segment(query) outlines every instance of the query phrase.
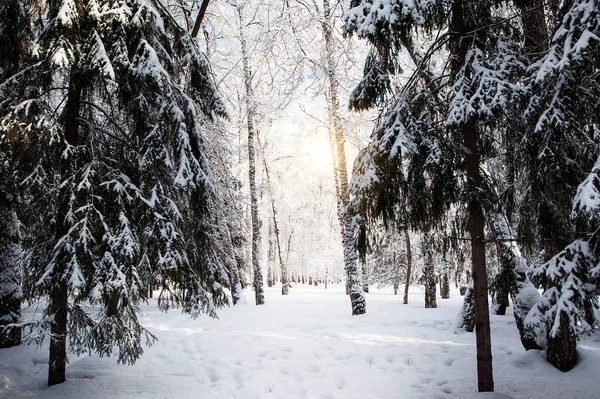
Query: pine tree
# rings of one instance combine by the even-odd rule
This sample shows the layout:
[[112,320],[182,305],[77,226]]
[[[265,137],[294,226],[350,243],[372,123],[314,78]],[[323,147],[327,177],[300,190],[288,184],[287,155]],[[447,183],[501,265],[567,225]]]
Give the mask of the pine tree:
[[[5,327],[9,325],[17,324],[21,321],[22,277],[22,256],[21,252],[19,224],[15,210],[16,198],[15,182],[18,166],[3,130],[0,140],[0,348],[11,347],[21,343],[21,327]],[[29,18],[26,9],[19,0],[10,0],[0,4],[0,72],[0,115],[6,112],[11,92],[2,88],[7,86],[7,82],[25,64],[30,56],[26,44],[31,38],[31,31],[29,25]]]
[[[374,214],[425,231],[436,225],[454,202],[467,204],[467,230],[470,236],[473,269],[475,314],[477,334],[479,389],[483,391],[493,390],[487,297],[484,228],[484,205],[490,200],[480,171],[483,156],[491,155],[489,138],[503,110],[517,87],[518,71],[524,68],[518,55],[515,28],[498,14],[491,15],[491,2],[444,2],[360,1],[356,0],[346,16],[346,31],[367,39],[377,51],[380,61],[372,65],[386,65],[397,62],[396,54],[405,47],[418,69],[382,113],[368,150],[360,161],[364,176],[371,176],[372,183],[365,185],[358,180],[354,191],[359,199],[364,194],[373,204],[369,205]],[[428,66],[431,57],[444,47],[448,48],[448,60],[438,77]],[[432,37],[424,54],[416,53],[412,41],[415,29],[427,39]],[[387,74],[399,69],[388,66],[380,69]]]
[[[49,296],[50,301],[42,320],[28,326],[41,332],[30,337],[50,337],[49,385],[65,381],[67,338],[74,353],[91,352],[110,357],[116,347],[119,363],[133,363],[143,354],[142,340],[151,343],[155,338],[139,324],[139,303],[145,295],[146,285],[141,282],[142,269],[151,264],[151,274],[160,280],[159,308],[165,310],[178,305],[193,316],[205,313],[215,316],[215,308],[228,302],[223,289],[230,281],[216,251],[212,212],[215,206],[215,187],[206,157],[199,116],[223,115],[223,108],[211,78],[207,63],[191,39],[159,1],[63,1],[49,2],[43,11],[48,24],[33,44],[39,46],[39,57],[8,80],[2,90],[12,90],[11,106],[2,116],[2,127],[14,136],[13,147],[26,146],[20,160],[32,170],[25,182],[33,202],[25,216],[30,249],[25,278],[27,299]],[[99,313],[91,312],[87,305],[99,306]]]
[[[545,289],[541,299],[527,316],[525,329],[540,347],[546,348],[547,360],[560,370],[567,371],[577,362],[576,341],[589,332],[593,325],[598,322],[596,285],[598,281],[596,262],[598,256],[596,232],[598,227],[596,200],[598,164],[597,159],[600,84],[597,79],[600,24],[599,3],[593,0],[575,0],[549,8],[557,23],[548,50],[530,69],[529,82],[526,93],[528,100],[525,115],[531,130],[527,138],[527,154],[524,165],[531,188],[520,211],[522,218],[521,231],[525,232],[525,223],[537,226],[527,237],[529,243],[540,238],[543,244],[534,246],[545,254],[544,262],[540,262],[534,270],[533,279]],[[577,187],[575,183],[584,181]]]

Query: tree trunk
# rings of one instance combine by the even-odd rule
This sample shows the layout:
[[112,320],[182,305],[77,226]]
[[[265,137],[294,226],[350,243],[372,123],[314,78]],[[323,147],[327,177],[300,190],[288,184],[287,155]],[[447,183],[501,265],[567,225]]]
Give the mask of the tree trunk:
[[48,386],[50,386],[62,383],[66,380],[66,365],[67,361],[66,346],[67,323],[68,303],[68,289],[67,282],[62,279],[56,282],[50,292],[50,302],[49,306],[50,312],[54,317],[51,327],[51,331],[49,354],[49,363]]
[[[117,316],[118,312],[118,307],[120,299],[120,292],[114,291],[110,294],[110,295],[107,302],[107,316],[110,317]],[[185,294],[182,294],[182,297],[185,297]]]
[[521,13],[521,20],[524,36],[524,40],[523,47],[532,60],[536,60],[542,57],[548,49],[548,30],[544,10],[544,0],[515,0],[514,3]]
[[411,246],[408,229],[404,230],[406,248],[407,258],[407,266],[405,286],[403,302],[404,304],[408,304],[408,296],[411,277],[412,261],[412,257]]
[[475,315],[474,292],[472,283],[465,287],[463,302],[463,304],[455,322],[455,330],[461,329],[471,333],[474,329],[475,325]]
[[449,299],[450,297],[450,287],[448,275],[447,271],[442,274],[441,291],[441,298],[444,299]]
[[252,82],[252,77],[250,69],[245,37],[245,25],[243,15],[244,4],[236,5],[239,19],[239,28],[246,95],[245,95],[247,111],[248,149],[249,171],[249,182],[250,186],[252,239],[251,261],[254,275],[253,285],[255,294],[255,301],[256,305],[260,305],[264,304],[264,293],[262,273],[260,264],[259,253],[260,230],[258,214],[258,199],[256,187],[255,135],[254,123],[255,113],[255,109]]
[[430,239],[431,239],[429,234],[425,232],[423,239],[423,243],[425,247],[425,268],[424,272],[425,276],[425,308],[437,308],[436,293],[436,288],[437,286],[436,281],[435,270],[433,261],[433,257]]
[[[473,287],[474,293],[477,359],[478,388],[480,392],[493,391],[493,381],[492,360],[487,281],[484,236],[484,217],[480,202],[475,194],[470,199],[468,207],[469,211],[468,228],[471,239]],[[466,158],[467,170],[467,183],[471,188],[470,192],[477,193],[481,190],[481,177],[479,171],[478,133],[473,122],[463,128],[464,138],[464,144],[468,151]]]
[[533,335],[527,332],[524,326],[524,319],[540,297],[539,293],[527,277],[527,268],[525,259],[521,256],[520,251],[514,240],[515,236],[510,227],[506,216],[500,212],[493,210],[486,211],[488,222],[488,227],[496,240],[497,249],[500,256],[501,270],[499,285],[500,292],[499,297],[503,298],[509,293],[513,303],[513,312],[517,327],[519,331],[521,342],[523,346],[526,350],[535,349],[541,349],[534,339]]
[[210,0],[203,0],[203,1],[200,8],[193,28],[191,34],[192,37],[195,38],[197,37],[199,30],[202,25],[203,20],[206,13],[207,8],[209,4]]
[[[283,260],[281,247],[280,234],[277,215],[277,207],[271,189],[270,169],[268,164],[264,155],[265,148],[261,145],[263,149],[263,163],[266,175],[272,212],[274,233],[281,273],[282,295],[289,295],[289,285],[287,264]],[[260,145],[260,138],[257,131],[257,137]],[[288,242],[288,254],[289,252],[289,240]],[[275,281],[273,281],[273,285],[275,285]]]
[[546,353],[548,362],[558,369],[564,372],[571,370],[577,362],[577,353],[576,349],[577,341],[575,336],[571,328],[569,328],[569,319],[564,312],[561,311],[560,320],[561,327],[558,330],[554,338],[551,333],[548,333]]
[[326,71],[327,87],[325,95],[328,108],[329,132],[334,168],[334,175],[336,186],[336,193],[338,213],[338,219],[340,223],[344,253],[344,265],[347,276],[348,292],[350,296],[352,313],[354,315],[364,314],[366,310],[366,303],[362,288],[361,277],[358,268],[357,256],[355,246],[354,231],[351,216],[345,212],[349,201],[347,168],[344,144],[345,140],[341,123],[338,93],[338,84],[335,69],[336,69],[335,50],[336,45],[333,35],[333,28],[331,18],[331,9],[329,0],[324,0],[322,26],[325,44],[324,58]]
[[7,348],[21,344],[21,328],[10,327],[6,329],[7,325],[21,322],[21,301],[22,297],[21,276],[21,269],[22,253],[20,243],[18,221],[14,206],[13,197],[6,185],[1,181],[0,192],[0,348]]
[[[66,380],[66,370],[67,356],[66,351],[68,307],[68,276],[65,276],[66,267],[62,265],[54,271],[52,285],[49,295],[49,313],[53,318],[50,329],[51,334],[49,352],[48,386],[59,384]],[[79,145],[79,130],[80,102],[82,89],[80,77],[73,71],[70,80],[66,107],[65,138],[68,144],[75,147]],[[69,231],[70,227],[65,217],[66,211],[59,211],[59,219],[63,221],[62,225],[57,231],[57,240],[62,239]],[[70,167],[66,166],[67,172]]]
[[[394,295],[397,295],[398,293],[399,284],[396,280],[396,282],[394,282],[393,287],[394,291]],[[406,296],[405,299],[407,300]]]
[[229,244],[228,246],[230,250],[229,259],[230,257],[229,267],[228,269],[231,288],[232,301],[234,306],[241,300],[242,296],[242,289],[241,282],[239,274],[238,262],[233,243],[230,231],[227,227],[226,231]]
[[[471,253],[475,310],[478,388],[480,392],[493,391],[494,387],[493,381],[491,345],[486,267],[484,235],[484,228],[485,222],[482,207],[478,195],[483,190],[480,172],[479,135],[475,120],[464,121],[459,128],[465,149],[467,192],[471,193],[468,203],[468,229],[471,241]],[[458,0],[452,3],[452,11],[451,30],[456,33],[451,50],[451,56],[455,57],[453,68],[454,75],[465,65],[467,53],[472,46],[479,46],[482,41],[475,39],[484,39],[485,31],[481,29],[481,24],[489,13],[488,3],[475,3],[464,0]]]
[[366,258],[365,261],[361,263],[362,284],[363,290],[365,293],[369,293],[369,281],[367,265]]

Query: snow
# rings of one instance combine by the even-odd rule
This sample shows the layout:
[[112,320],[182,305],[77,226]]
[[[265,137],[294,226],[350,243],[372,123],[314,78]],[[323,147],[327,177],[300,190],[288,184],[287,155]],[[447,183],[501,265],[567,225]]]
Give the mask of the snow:
[[[157,310],[155,299],[143,308],[142,324],[160,339],[132,366],[116,365],[116,358],[70,355],[66,383],[46,388],[48,348],[20,347],[0,350],[0,397],[61,398],[256,398],[353,398],[360,399],[389,398],[427,399],[444,398],[508,398],[499,394],[475,394],[477,389],[475,363],[475,337],[473,333],[454,334],[452,327],[454,317],[462,304],[462,298],[453,286],[451,299],[439,300],[437,309],[424,309],[423,292],[420,287],[411,287],[409,305],[402,305],[402,295],[394,296],[391,289],[378,290],[371,286],[371,293],[365,294],[369,313],[359,316],[350,316],[350,303],[342,285],[330,284],[326,291],[321,283],[318,287],[293,285],[288,296],[280,295],[281,287],[265,288],[266,304],[257,308],[250,299],[247,304],[219,310],[219,319],[204,317],[194,320],[176,311],[164,313]],[[597,337],[583,340],[579,348],[580,362],[571,372],[562,373],[547,363],[541,351],[523,351],[510,309],[505,316],[491,315],[493,361],[496,390],[515,399],[570,398],[587,399],[596,398],[597,372],[600,366],[600,343]],[[244,291],[247,297],[252,297],[252,292]]]

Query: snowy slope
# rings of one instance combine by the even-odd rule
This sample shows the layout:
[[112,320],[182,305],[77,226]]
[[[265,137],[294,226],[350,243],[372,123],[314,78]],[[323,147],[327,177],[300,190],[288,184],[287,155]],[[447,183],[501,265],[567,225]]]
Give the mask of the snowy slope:
[[[462,299],[456,291],[450,300],[438,300],[438,309],[423,309],[423,291],[416,286],[411,290],[410,305],[402,305],[401,296],[395,296],[385,289],[366,294],[368,314],[350,317],[350,303],[340,286],[325,288],[298,285],[292,288],[288,297],[279,296],[280,288],[266,288],[266,305],[258,308],[251,303],[219,311],[220,320],[204,318],[193,320],[176,312],[160,313],[152,303],[145,308],[142,323],[158,336],[159,342],[147,350],[135,366],[120,366],[114,358],[80,357],[70,356],[66,384],[45,388],[48,356],[47,349],[15,348],[0,350],[0,397],[15,398],[213,398],[354,398],[358,399],[381,398],[471,398],[476,391],[474,334],[467,333],[456,335],[451,328]],[[595,398],[600,366],[600,342],[591,338],[582,343],[580,350],[582,361],[570,373],[562,373],[546,363],[541,352],[525,352],[520,345],[514,320],[510,314],[506,316],[492,316],[492,339],[496,390],[518,399]]]

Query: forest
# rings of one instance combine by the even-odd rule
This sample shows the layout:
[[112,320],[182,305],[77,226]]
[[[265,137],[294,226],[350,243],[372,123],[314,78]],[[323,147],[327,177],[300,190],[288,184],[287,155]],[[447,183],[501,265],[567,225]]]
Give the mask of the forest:
[[0,0],[0,397],[81,398],[450,398],[596,398],[600,353],[600,0]]

